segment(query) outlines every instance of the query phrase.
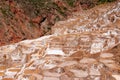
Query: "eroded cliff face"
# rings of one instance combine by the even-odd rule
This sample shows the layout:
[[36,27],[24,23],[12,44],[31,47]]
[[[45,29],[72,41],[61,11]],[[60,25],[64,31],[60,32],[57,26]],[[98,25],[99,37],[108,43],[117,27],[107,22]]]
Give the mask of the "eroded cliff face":
[[[84,11],[82,16],[78,14],[77,14],[71,18],[67,19],[69,20],[59,22],[55,24],[52,29],[52,34],[35,39],[31,40],[25,40],[18,43],[13,44],[0,47],[0,53],[1,57],[0,62],[0,78],[3,80],[8,80],[6,79],[13,80],[119,80],[120,78],[120,59],[119,61],[120,55],[119,51],[120,45],[120,2],[116,2],[118,3],[109,4],[103,7],[101,6],[97,7],[97,8],[91,9],[91,13],[85,12]],[[98,8],[102,7],[102,9]]]

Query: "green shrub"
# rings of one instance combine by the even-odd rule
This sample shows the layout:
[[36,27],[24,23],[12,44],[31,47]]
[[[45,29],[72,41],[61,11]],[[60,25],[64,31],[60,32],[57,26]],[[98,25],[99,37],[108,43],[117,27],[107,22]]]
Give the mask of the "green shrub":
[[4,17],[8,17],[12,18],[13,16],[13,14],[10,10],[9,6],[3,6],[5,7],[1,7],[0,10]]
[[75,2],[77,1],[75,0],[66,0],[66,2],[67,2],[69,6],[73,7]]
[[100,3],[111,2],[112,2],[117,0],[99,0]]

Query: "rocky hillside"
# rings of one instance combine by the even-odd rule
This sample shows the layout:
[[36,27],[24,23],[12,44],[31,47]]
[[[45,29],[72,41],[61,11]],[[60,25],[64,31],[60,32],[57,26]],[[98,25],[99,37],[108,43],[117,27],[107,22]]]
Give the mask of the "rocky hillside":
[[44,35],[51,34],[51,27],[58,21],[64,20],[68,18],[74,14],[74,13],[78,12],[82,12],[82,10],[85,10],[95,6],[96,5],[104,2],[106,1],[110,2],[115,0],[1,0],[0,3],[0,46],[3,45],[4,45],[17,42],[28,39],[32,39],[37,38]]
[[18,43],[13,44],[0,47],[0,79],[3,80],[120,80],[120,59],[119,61],[120,55],[120,6],[120,2],[115,2],[117,3],[112,3],[104,5],[105,6],[101,5],[92,9],[91,8],[91,13],[85,12],[84,11],[82,15],[77,14],[70,18],[64,21],[61,21],[55,24],[52,28],[52,33],[51,35],[47,35],[36,39],[29,40],[25,40]]
[[17,42],[20,41],[28,39],[32,39],[37,38],[46,34],[50,34],[50,32],[49,32],[51,28],[55,23],[55,22],[66,19],[68,16],[72,15],[72,11],[80,11],[79,6],[80,4],[73,8],[74,4],[72,3],[76,2],[73,0],[72,2],[65,0],[64,2],[60,0],[1,0],[0,3],[0,45],[4,45]]
[[30,18],[26,15],[24,14],[24,10],[22,9],[21,8],[17,3],[11,0],[3,0],[1,1],[0,2],[0,45],[3,45],[16,42],[27,39],[36,38],[39,36],[42,36],[43,34],[42,30],[38,25],[37,27],[34,23],[33,25],[31,21],[30,23]]

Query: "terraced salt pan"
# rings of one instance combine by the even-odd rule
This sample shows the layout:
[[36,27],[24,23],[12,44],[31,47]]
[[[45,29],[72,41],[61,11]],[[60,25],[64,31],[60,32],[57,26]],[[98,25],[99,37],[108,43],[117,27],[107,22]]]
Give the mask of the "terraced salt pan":
[[65,54],[62,50],[58,49],[50,49],[48,47],[45,53],[47,55],[59,55],[64,56]]
[[61,74],[54,72],[44,71],[43,74],[44,76],[53,77],[60,77],[61,75]]
[[88,76],[88,72],[87,71],[79,70],[71,70],[69,71],[73,72],[76,77],[87,77]]
[[113,54],[109,53],[101,53],[100,57],[103,58],[109,58],[113,57]]
[[112,75],[116,80],[120,80],[120,75]]
[[52,64],[51,62],[51,64],[49,63],[50,64],[45,63],[43,67],[43,69],[51,69],[57,66],[56,64]]
[[43,80],[61,80],[59,78],[51,77],[44,77]]
[[[72,79],[79,80],[88,80],[86,79],[95,80],[100,80],[102,77],[106,79],[104,80],[111,79],[108,77],[113,77],[119,80],[119,72],[118,75],[114,75],[119,69],[120,65],[115,63],[119,63],[119,61],[114,60],[114,59],[113,55],[117,56],[116,54],[104,53],[103,53],[112,48],[117,44],[120,42],[120,30],[115,27],[120,25],[116,22],[120,20],[118,15],[120,11],[120,4],[118,4],[117,9],[112,9],[107,12],[103,13],[99,13],[101,14],[100,16],[98,12],[99,17],[95,15],[96,17],[90,15],[86,17],[82,20],[80,18],[67,20],[66,24],[64,21],[60,23],[60,29],[56,30],[55,29],[56,34],[62,34],[60,35],[50,35],[42,37],[37,39],[31,40],[26,40],[10,46],[8,45],[5,46],[0,48],[1,57],[0,61],[1,65],[9,66],[4,69],[5,70],[0,70],[0,76],[2,76],[3,80],[7,77],[14,77],[9,79],[23,80],[29,80],[37,78],[39,80],[74,80]],[[17,71],[11,71],[11,67],[15,68],[17,67],[21,69],[16,73],[15,72]],[[109,19],[108,21],[108,16],[111,20],[111,15],[115,15],[115,19],[112,23]],[[74,57],[69,57],[69,55],[67,54],[76,54],[77,51],[79,55]],[[21,63],[18,65],[13,65],[13,64],[17,64],[15,63]],[[97,52],[101,53],[100,56]],[[113,73],[112,70],[116,70]],[[70,27],[68,28],[66,30],[66,27]],[[95,53],[96,54],[91,54],[91,53]],[[10,55],[6,55],[6,53],[8,54]],[[94,18],[89,18],[92,17]],[[8,58],[5,57],[7,56]],[[4,73],[1,72],[3,71]]]
[[101,75],[101,74],[98,68],[96,68],[93,66],[91,66],[89,74],[92,75],[96,76]]
[[60,67],[71,66],[72,65],[79,64],[75,61],[66,61],[62,63],[58,66]]
[[95,59],[91,58],[84,58],[80,60],[80,63],[95,63],[97,61]]
[[110,59],[100,59],[100,62],[107,63],[105,64],[110,63],[114,63],[114,61]]

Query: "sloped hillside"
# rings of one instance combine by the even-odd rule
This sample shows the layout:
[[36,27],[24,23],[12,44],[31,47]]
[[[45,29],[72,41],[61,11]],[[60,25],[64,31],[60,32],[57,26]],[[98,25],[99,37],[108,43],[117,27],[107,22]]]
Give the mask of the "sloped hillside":
[[[89,15],[87,16],[83,16],[83,18],[80,17],[80,15],[75,16],[67,20],[56,23],[54,27],[52,29],[52,33],[51,35],[47,35],[36,39],[29,40],[25,40],[18,43],[13,44],[0,47],[0,79],[3,80],[120,80],[120,62],[119,57],[120,57],[119,53],[120,43],[120,22],[119,24],[120,18],[120,2],[116,2],[118,3],[109,4],[104,7],[100,9],[101,6],[97,7],[98,11],[96,13],[93,8],[92,11],[97,14],[90,13],[85,15]],[[96,18],[96,15],[100,15],[98,16]]]
[[[63,11],[61,7],[57,5],[57,2],[53,4],[53,1],[47,0],[46,1],[44,0],[26,0],[1,0],[0,3],[0,45],[4,45],[17,42],[20,41],[28,39],[32,39],[37,38],[41,36],[42,36],[47,33],[50,34],[50,31],[49,33],[51,26],[53,26],[54,25],[56,21],[62,20],[67,17],[68,14],[67,14],[64,9]],[[56,10],[57,8],[57,12],[54,11],[54,5]],[[50,8],[50,10],[47,10],[47,8]],[[58,12],[60,13],[57,13]]]
[[[81,12],[84,10],[88,9],[95,6],[96,5],[100,3],[105,2],[105,0],[5,0],[1,0],[0,3],[0,46],[8,44],[17,42],[28,39],[32,39],[37,38],[44,35],[51,34],[51,27],[57,22],[63,20],[65,20],[76,13]],[[116,1],[114,0],[106,0],[107,1]]]
[[43,34],[42,30],[38,25],[37,27],[34,23],[33,25],[31,21],[30,23],[30,18],[26,15],[25,15],[23,10],[20,8],[19,4],[18,4],[12,1],[10,3],[9,0],[5,1],[5,0],[1,1],[0,2],[0,7],[1,5],[0,10],[0,45],[3,45],[17,42],[22,40],[34,38],[38,38],[36,37],[44,35]]

